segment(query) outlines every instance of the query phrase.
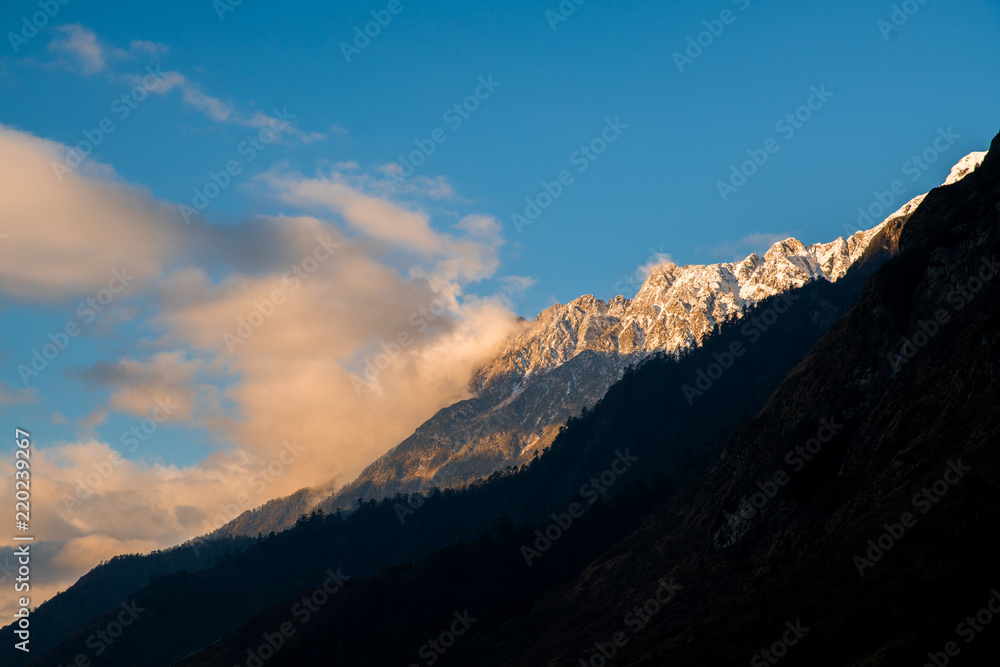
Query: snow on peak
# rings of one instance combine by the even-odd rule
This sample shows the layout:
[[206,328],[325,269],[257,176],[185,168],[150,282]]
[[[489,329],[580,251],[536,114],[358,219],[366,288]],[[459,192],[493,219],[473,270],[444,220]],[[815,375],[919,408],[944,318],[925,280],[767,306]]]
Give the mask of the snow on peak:
[[962,158],[952,169],[948,177],[945,181],[943,185],[950,185],[960,180],[973,171],[981,164],[986,155],[985,151],[981,152],[973,152]]
[[[623,363],[658,352],[676,353],[699,344],[723,322],[740,316],[760,301],[819,279],[837,282],[864,253],[877,233],[891,220],[911,214],[927,195],[916,196],[876,227],[828,242],[807,246],[793,237],[774,243],[762,256],[755,253],[738,262],[680,266],[669,260],[649,266],[646,279],[632,300],[620,295],[607,302],[587,294],[565,304],[552,305],[508,340],[497,356],[478,373],[475,383],[482,387],[493,377],[523,377],[556,367],[587,350],[620,355]],[[986,152],[973,152],[953,167],[945,185],[959,181],[981,163]]]

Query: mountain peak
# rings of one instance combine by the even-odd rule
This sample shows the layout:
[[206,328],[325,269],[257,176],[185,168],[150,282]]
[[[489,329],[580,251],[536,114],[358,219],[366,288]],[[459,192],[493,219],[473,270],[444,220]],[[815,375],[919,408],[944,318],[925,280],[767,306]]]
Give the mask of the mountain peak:
[[943,185],[950,185],[962,179],[969,173],[975,170],[983,161],[987,153],[985,150],[978,152],[971,152],[954,165],[949,175]]

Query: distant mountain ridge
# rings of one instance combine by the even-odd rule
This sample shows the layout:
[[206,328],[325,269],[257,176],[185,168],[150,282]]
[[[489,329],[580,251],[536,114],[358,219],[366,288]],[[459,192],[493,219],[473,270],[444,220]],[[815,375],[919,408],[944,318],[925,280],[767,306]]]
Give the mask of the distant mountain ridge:
[[[551,443],[563,423],[600,399],[626,368],[656,354],[676,355],[697,346],[721,325],[765,299],[820,279],[835,282],[844,276],[886,224],[909,217],[926,195],[915,197],[875,228],[829,242],[806,246],[792,237],[776,243],[761,256],[755,253],[738,262],[682,266],[667,261],[653,268],[633,299],[617,296],[606,302],[586,294],[566,304],[552,305],[510,337],[471,381],[473,397],[444,408],[417,429],[411,436],[367,467],[358,478],[322,500],[322,494],[301,492],[240,515],[214,535],[254,535],[290,527],[296,517],[316,507],[329,511],[355,507],[358,499],[374,500],[438,488],[458,488],[508,467],[519,467]],[[967,155],[953,167],[944,185],[960,180],[983,161],[985,151]]]

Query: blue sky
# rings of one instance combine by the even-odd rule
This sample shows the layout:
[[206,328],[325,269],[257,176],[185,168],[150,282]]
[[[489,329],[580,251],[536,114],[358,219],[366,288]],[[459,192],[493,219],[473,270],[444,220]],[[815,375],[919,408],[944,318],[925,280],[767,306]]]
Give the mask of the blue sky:
[[[229,499],[254,465],[269,462],[286,436],[316,443],[307,468],[276,481],[252,503],[334,476],[342,483],[443,405],[460,397],[476,357],[495,343],[510,312],[531,318],[544,308],[590,292],[604,299],[634,289],[635,268],[664,253],[680,264],[729,261],[792,234],[807,243],[836,239],[899,178],[906,186],[890,208],[939,184],[962,155],[986,148],[1000,125],[1000,7],[986,0],[811,3],[738,1],[609,3],[516,0],[479,6],[458,2],[241,3],[235,7],[207,0],[131,4],[70,0],[34,34],[24,23],[40,23],[38,2],[11,0],[0,11],[0,124],[7,128],[7,159],[63,157],[88,135],[101,138],[86,162],[66,178],[77,188],[60,209],[41,206],[63,195],[43,169],[0,197],[0,263],[0,395],[0,426],[30,426],[52,450],[53,503],[113,450],[136,465],[95,492],[110,503],[134,502],[154,512],[159,501],[137,502],[137,486],[157,479],[216,480],[200,503]],[[164,544],[203,529],[206,518],[173,504],[171,528],[134,544],[100,524],[100,512],[50,526],[54,540],[106,539],[87,554]],[[239,348],[227,350],[220,336],[277,284],[290,303]],[[321,261],[297,303],[281,277],[311,254],[322,233],[340,243],[342,261]],[[79,322],[79,304],[97,295],[120,264],[147,269],[92,323]],[[25,383],[17,368],[70,321],[84,330],[42,373]],[[393,368],[360,392],[350,383],[373,357],[404,334],[416,340]],[[122,440],[168,394],[183,405],[133,452]],[[724,198],[718,189],[749,152],[768,159]],[[214,175],[223,186],[190,225],[178,218],[178,204],[192,206]],[[431,145],[413,174],[390,188],[393,162]],[[546,199],[546,185],[559,195],[528,225],[514,224],[532,200]],[[914,169],[913,157],[933,148],[942,131],[952,137],[933,163]],[[151,72],[161,73],[125,114],[122,101]],[[384,22],[376,36],[347,50],[376,12]],[[447,312],[439,320],[414,314],[437,300]],[[793,127],[783,117],[797,112],[809,118]],[[274,128],[276,140],[260,143],[264,128]],[[20,178],[20,164],[10,163],[5,173]]]
[[[262,157],[259,168],[284,159],[308,171],[327,161],[356,161],[365,169],[389,162],[440,126],[442,112],[474,91],[478,76],[492,74],[503,86],[429,158],[421,173],[446,176],[460,196],[506,223],[505,272],[534,277],[539,282],[518,308],[525,315],[583,293],[611,296],[615,282],[660,247],[680,263],[718,261],[710,249],[754,233],[794,232],[808,242],[833,239],[874,188],[888,186],[910,154],[925,149],[940,126],[953,126],[962,137],[955,151],[911,187],[914,194],[934,186],[960,154],[985,147],[997,128],[996,64],[1000,55],[1000,9],[990,1],[928,2],[886,41],[876,23],[892,15],[892,3],[850,1],[836,4],[749,2],[677,3],[584,3],[553,31],[543,12],[558,8],[557,2],[511,2],[483,7],[454,2],[402,2],[403,11],[349,64],[338,47],[387,3],[297,3],[295,9],[247,0],[220,19],[209,0],[143,5],[102,2],[68,3],[53,22],[86,24],[106,43],[124,47],[137,38],[166,44],[165,66],[185,73],[210,93],[250,109],[289,108],[303,129],[331,134],[328,141],[279,149]],[[172,98],[145,103],[94,155],[131,181],[147,185],[159,197],[180,202],[232,153],[246,131],[216,127]],[[45,31],[15,57],[7,49],[0,107],[5,123],[69,143],[103,115],[122,86],[51,67]],[[745,152],[773,134],[774,122],[804,102],[810,86],[826,84],[835,96],[736,197],[723,204],[714,185]],[[538,221],[519,236],[508,219],[564,167],[572,151],[595,136],[607,116],[619,116],[630,128]],[[737,19],[681,74],[670,55],[728,7]],[[211,213],[222,219],[261,209],[251,193],[234,188],[213,204]],[[15,26],[35,3],[4,3],[3,26]],[[328,131],[333,124],[348,131],[342,136]]]

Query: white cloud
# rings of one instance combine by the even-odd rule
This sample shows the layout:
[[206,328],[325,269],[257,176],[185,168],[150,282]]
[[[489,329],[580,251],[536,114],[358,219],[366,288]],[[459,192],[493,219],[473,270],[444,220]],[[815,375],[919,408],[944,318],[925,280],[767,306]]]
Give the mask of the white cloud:
[[49,45],[49,50],[69,55],[86,75],[96,74],[104,69],[107,59],[104,47],[100,43],[93,31],[79,24],[58,26],[56,37]]
[[146,40],[133,40],[130,45],[129,50],[129,54],[144,54],[153,57],[168,53],[170,49],[168,45],[158,43]]
[[68,424],[71,422],[67,417],[56,411],[53,411],[50,416],[50,422],[55,425],[61,425]]
[[[142,553],[170,546],[219,526],[238,512],[264,502],[275,485],[256,475],[259,469],[271,463],[271,459],[258,460],[245,455],[228,456],[220,454],[199,465],[186,468],[143,463],[123,459],[105,443],[90,439],[36,448],[32,455],[33,501],[47,510],[33,517],[32,527],[36,538],[33,548],[32,603],[37,605],[60,590],[64,590],[101,561],[123,553]],[[13,492],[13,469],[9,461],[0,461],[0,492],[9,497]],[[0,612],[12,612],[17,595],[11,586],[0,586]],[[279,476],[289,478],[298,462],[287,457]],[[11,551],[5,547],[0,550],[0,573]]]
[[147,40],[133,40],[127,50],[104,45],[92,30],[80,24],[72,24],[55,27],[55,36],[48,46],[50,51],[67,56],[70,60],[61,60],[56,63],[79,70],[87,76],[99,73],[105,70],[110,61],[119,61],[137,57],[156,58],[169,52],[169,46]]
[[93,435],[95,429],[107,422],[108,415],[108,411],[102,407],[98,407],[83,418],[77,421],[76,426],[79,430],[89,435]]
[[205,93],[198,85],[193,83],[184,75],[176,71],[167,71],[152,93],[163,95],[175,89],[181,90],[182,99],[184,103],[197,109],[203,113],[210,119],[217,122],[227,122],[235,115],[231,106],[219,99]]
[[516,298],[524,295],[528,289],[529,289],[538,283],[533,277],[512,275],[503,277],[501,281],[503,288],[502,294],[508,299]]
[[[171,274],[160,289],[169,295],[158,318],[168,330],[168,344],[192,349],[210,365],[238,379],[225,388],[226,397],[239,406],[240,416],[226,426],[227,437],[261,456],[274,447],[279,432],[310,446],[309,463],[295,483],[321,484],[335,478],[342,484],[385,450],[401,441],[436,410],[466,396],[471,372],[496,348],[515,319],[499,300],[479,300],[461,296],[465,279],[492,272],[495,264],[491,249],[473,241],[441,237],[437,252],[417,263],[407,276],[384,262],[383,256],[413,251],[408,238],[400,244],[372,246],[367,239],[347,237],[319,219],[302,217],[283,221],[289,232],[305,240],[328,236],[338,245],[330,258],[308,265],[319,245],[314,239],[288,267],[258,275],[232,275],[214,283],[203,271],[191,268]],[[362,374],[385,349],[392,350],[392,361],[368,382]]]
[[201,359],[188,359],[185,353],[178,351],[154,353],[149,359],[142,361],[129,357],[122,358],[116,362],[100,361],[74,374],[89,386],[113,388],[108,407],[116,412],[135,416],[148,417],[158,406],[162,411],[169,410],[169,419],[191,422],[198,410],[198,384],[196,377],[205,365]]
[[36,396],[30,388],[17,389],[15,390],[10,389],[0,382],[0,407],[5,406],[16,406],[36,402]]
[[[178,71],[171,70],[163,73],[162,78],[156,86],[149,89],[150,94],[165,95],[174,90],[180,91],[183,103],[199,111],[212,121],[220,123],[229,123],[257,129],[269,128],[275,132],[275,140],[280,140],[282,136],[294,136],[304,144],[308,144],[327,139],[326,135],[319,132],[304,132],[294,125],[295,116],[284,109],[280,111],[276,109],[273,115],[258,111],[251,113],[240,112],[232,104],[205,92],[200,86]],[[143,77],[131,76],[129,80],[139,85]]]
[[283,202],[335,214],[357,230],[370,237],[391,242],[413,250],[429,252],[436,252],[442,250],[442,239],[431,230],[429,216],[422,212],[409,209],[386,199],[370,195],[351,185],[345,177],[335,172],[328,176],[308,178],[271,172],[263,177],[267,184]]
[[402,167],[397,163],[389,163],[379,167],[377,171],[385,177],[380,180],[366,178],[364,184],[366,189],[386,196],[393,195],[405,195],[416,196],[438,200],[456,200],[456,195],[449,181],[443,176],[432,177],[423,175],[417,175],[406,178],[402,177]]
[[[51,547],[52,580],[40,583],[40,591],[52,591],[115,552],[163,547],[202,534],[234,516],[212,523],[220,506],[247,499],[240,511],[303,487],[345,483],[444,406],[468,396],[470,375],[494,352],[516,320],[505,304],[506,294],[481,299],[465,294],[469,284],[496,274],[502,227],[491,216],[473,212],[442,228],[419,204],[364,189],[378,180],[334,174],[312,178],[274,172],[255,182],[271,189],[292,214],[248,219],[232,225],[182,224],[173,206],[119,180],[112,169],[87,162],[59,183],[50,165],[67,147],[0,126],[0,227],[7,231],[0,268],[0,293],[41,302],[89,295],[106,284],[110,270],[122,264],[139,277],[128,290],[137,303],[106,322],[120,352],[99,363],[83,344],[68,348],[61,363],[78,369],[80,396],[98,395],[78,427],[95,431],[114,413],[144,416],[165,393],[178,404],[178,422],[202,428],[207,446],[225,448],[186,468],[124,459],[106,476],[113,449],[95,436],[78,443],[39,445],[34,471],[39,481],[36,502],[51,509],[37,524],[38,537]],[[260,489],[252,474],[279,456],[287,440],[303,448],[284,474]],[[97,474],[84,503],[76,505],[77,484]],[[531,279],[514,277],[500,280],[510,291],[528,287]],[[0,461],[0,489],[9,489],[8,462]],[[53,424],[67,419],[52,412]]]
[[[164,95],[174,90],[180,91],[182,102],[204,114],[210,120],[220,123],[231,123],[259,129],[267,127],[280,129],[278,139],[283,135],[294,136],[304,144],[325,140],[327,135],[321,132],[305,132],[289,123],[278,114],[271,115],[260,111],[249,113],[239,111],[234,105],[208,93],[184,74],[171,70],[163,73],[163,79],[154,87],[146,89],[151,94]],[[132,40],[127,50],[103,44],[92,30],[80,24],[59,26],[56,36],[49,45],[50,51],[68,56],[69,60],[61,60],[55,63],[78,69],[88,76],[110,69],[110,62],[140,58],[157,60],[161,56],[169,52],[169,46],[147,40]],[[125,74],[117,77],[132,85],[142,84],[143,75]],[[329,130],[335,134],[346,134],[347,130],[333,124]]]
[[135,277],[126,289],[131,292],[158,276],[164,265],[180,247],[180,219],[175,209],[154,201],[145,191],[116,181],[111,170],[94,166],[81,168],[74,172],[57,172],[53,165],[62,164],[68,149],[64,146],[0,125],[0,209],[0,227],[7,231],[8,237],[4,243],[4,258],[0,265],[0,292],[17,297],[48,300],[93,295],[108,285],[122,269]]
[[653,251],[647,261],[636,269],[636,276],[643,281],[647,279],[653,269],[664,264],[673,263],[672,257],[669,253],[665,253],[661,251]]

